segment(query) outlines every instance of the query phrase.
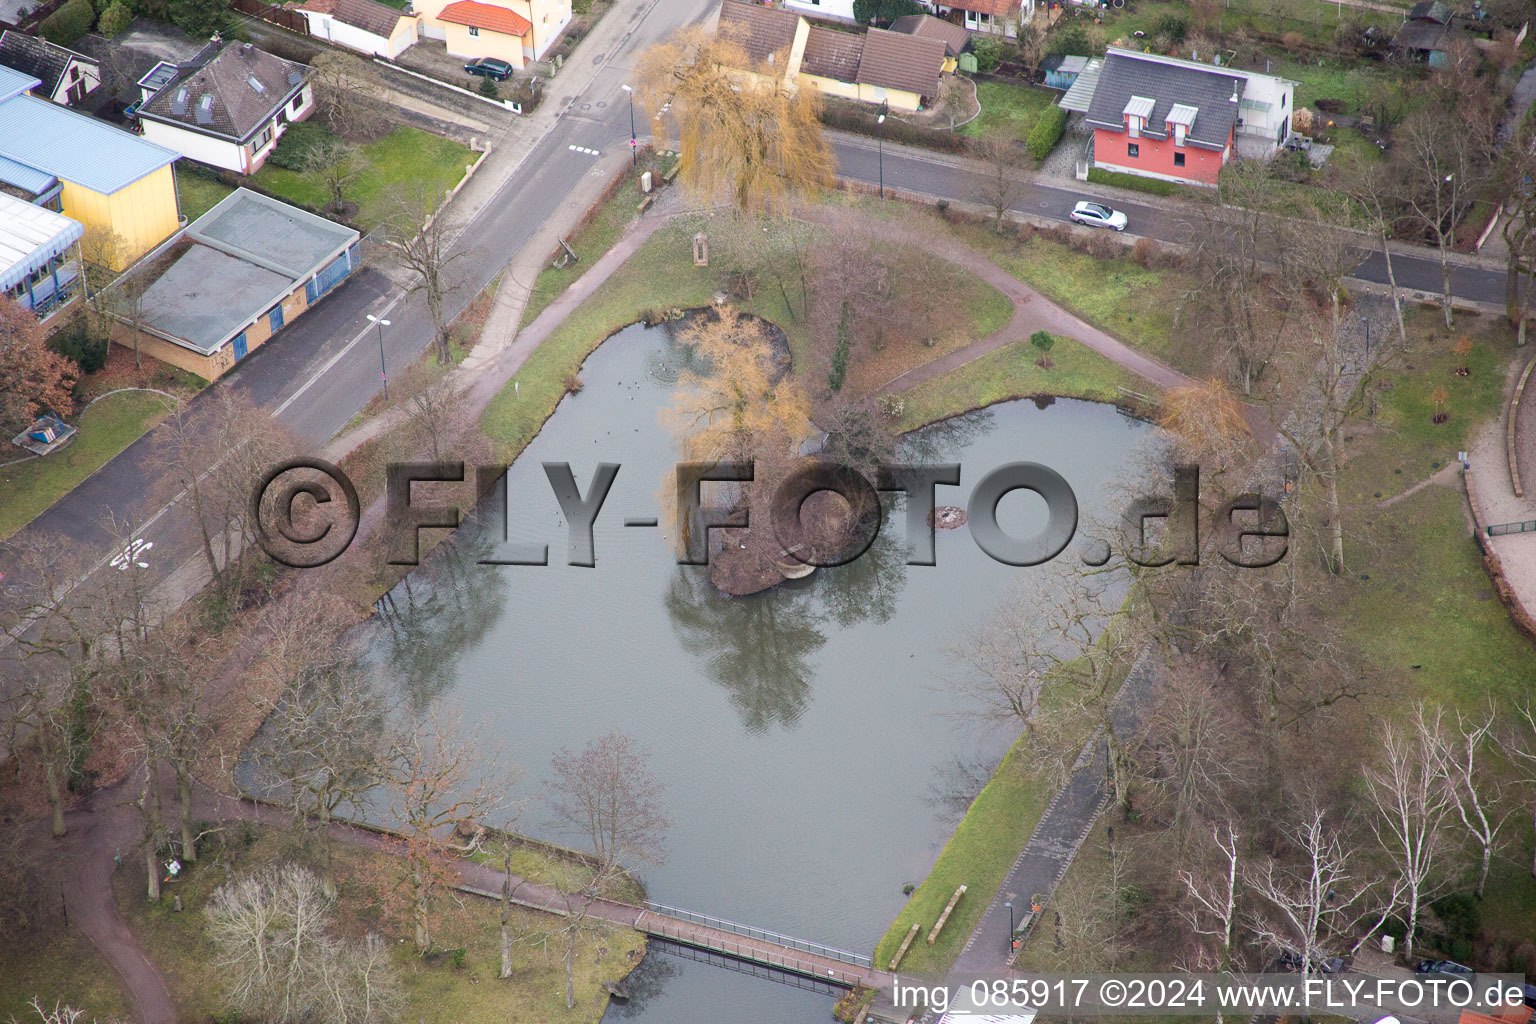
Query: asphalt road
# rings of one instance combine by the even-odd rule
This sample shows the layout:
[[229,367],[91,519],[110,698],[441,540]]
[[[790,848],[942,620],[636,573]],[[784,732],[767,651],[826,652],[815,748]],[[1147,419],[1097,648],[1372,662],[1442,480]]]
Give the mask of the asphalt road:
[[[985,183],[949,157],[909,147],[885,144],[883,158],[883,181],[888,186],[949,200],[985,202]],[[1187,242],[1193,228],[1181,213],[1156,205],[1116,199],[1111,204],[1128,215],[1129,232],[1167,242]],[[1091,185],[1075,188],[1031,184],[1010,208],[1018,212],[1064,222],[1078,200],[1097,198]],[[841,176],[876,185],[881,179],[880,145],[874,140],[839,134],[832,139]],[[1459,298],[1503,304],[1504,298],[1504,273],[1462,266],[1452,266],[1452,291]],[[1392,263],[1398,286],[1433,293],[1441,292],[1441,270],[1437,256],[1394,253]],[[1374,250],[1353,271],[1353,277],[1384,284],[1387,280],[1382,253]]]

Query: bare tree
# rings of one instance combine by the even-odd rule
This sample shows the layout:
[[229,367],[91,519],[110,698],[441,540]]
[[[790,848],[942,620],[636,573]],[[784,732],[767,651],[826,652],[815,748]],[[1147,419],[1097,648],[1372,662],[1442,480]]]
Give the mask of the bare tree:
[[404,888],[417,951],[424,954],[431,949],[433,937],[434,902],[455,876],[450,861],[476,852],[486,837],[485,823],[507,806],[515,772],[450,721],[434,713],[416,723],[397,741],[390,781],[394,796],[392,816],[400,823]]
[[1460,822],[1480,851],[1479,872],[1475,892],[1479,899],[1483,897],[1492,856],[1500,840],[1500,834],[1514,809],[1500,810],[1502,792],[1497,777],[1487,766],[1486,751],[1493,743],[1496,712],[1491,706],[1486,717],[1465,716],[1459,711],[1455,712],[1455,730],[1446,740],[1446,748],[1443,752],[1449,789]]
[[1249,759],[1243,725],[1228,700],[1216,692],[1213,666],[1181,659],[1173,665],[1158,701],[1146,720],[1140,746],[1141,757],[1152,766],[1153,786],[1172,808],[1171,825],[1182,851],[1192,828],[1227,812],[1230,789],[1246,781],[1255,766]]
[[1439,709],[1431,711],[1421,702],[1416,706],[1412,723],[1406,727],[1387,722],[1383,728],[1384,766],[1363,771],[1376,812],[1371,827],[1382,849],[1391,858],[1396,874],[1393,902],[1401,906],[1407,915],[1407,933],[1404,940],[1404,956],[1411,962],[1421,906],[1448,887],[1452,879],[1440,861],[1446,850],[1445,824],[1454,804],[1446,773],[1442,713]]
[[1024,165],[1018,146],[1011,140],[1003,138],[989,138],[980,143],[979,152],[984,165],[976,185],[976,197],[994,213],[994,231],[1002,232],[1005,217],[1012,206],[1022,196],[1027,184],[1021,176]]
[[357,146],[336,135],[327,135],[310,147],[303,159],[304,170],[322,183],[330,199],[330,209],[339,214],[343,209],[345,198],[368,166]]
[[310,65],[310,81],[325,119],[332,132],[339,135],[367,128],[374,115],[370,112],[370,101],[381,97],[384,91],[384,82],[367,61],[336,49],[326,49],[313,58]]
[[1504,149],[1504,218],[1501,230],[1506,246],[1506,314],[1517,330],[1517,345],[1524,346],[1527,338],[1527,321],[1531,314],[1532,294],[1536,289],[1536,192],[1536,123],[1523,119]]
[[1111,971],[1116,969],[1130,948],[1123,929],[1126,906],[1129,853],[1122,842],[1119,848],[1108,847],[1106,871],[1100,876],[1070,875],[1054,893],[1046,910],[1053,928],[1050,958],[1058,969]]
[[227,982],[226,999],[243,1014],[275,1024],[314,1020],[343,1024],[386,1024],[397,1019],[403,1006],[402,993],[390,959],[389,947],[376,935],[370,933],[360,944],[343,941],[330,934],[334,900],[327,895],[319,878],[303,867],[288,865],[267,867],[217,888],[205,910],[208,935],[216,950],[216,963]]
[[1343,188],[1363,215],[1383,257],[1400,343],[1405,349],[1408,344],[1400,291],[1396,281],[1390,241],[1395,215],[1400,206],[1400,190],[1389,166],[1378,161],[1360,161],[1355,164]]
[[395,195],[395,210],[386,227],[387,240],[394,261],[416,279],[410,291],[422,293],[433,325],[433,349],[439,366],[450,364],[448,301],[457,289],[449,274],[450,267],[466,254],[462,251],[452,253],[445,228],[444,219],[436,209],[435,199],[425,192],[418,192],[412,197],[400,192]]
[[1246,883],[1260,904],[1248,923],[1261,944],[1291,953],[1301,961],[1303,974],[1310,974],[1329,954],[1330,945],[1347,935],[1360,918],[1360,910],[1372,883],[1355,877],[1344,838],[1328,824],[1323,810],[1314,804],[1296,823],[1281,830],[1293,848],[1292,864],[1268,858],[1245,872]]
[[1211,828],[1211,841],[1220,855],[1218,869],[1211,872],[1209,880],[1188,869],[1180,870],[1178,878],[1188,902],[1181,912],[1196,936],[1216,940],[1217,952],[1214,957],[1203,955],[1197,957],[1197,966],[1224,972],[1233,967],[1233,949],[1238,917],[1238,883],[1240,875],[1239,845],[1243,835],[1231,821]]
[[[1529,766],[1528,770],[1536,770],[1536,705],[1529,700],[1519,706],[1518,712],[1523,725],[1521,737],[1510,740],[1505,748],[1511,759]],[[1536,787],[1536,776],[1529,776],[1524,780],[1527,786]],[[1536,854],[1533,854],[1531,869],[1532,878],[1536,878]],[[1533,822],[1536,822],[1536,814],[1533,814]]]
[[1449,255],[1455,243],[1457,224],[1481,189],[1492,144],[1492,125],[1487,117],[1468,117],[1455,107],[1428,102],[1408,116],[1398,137],[1397,149],[1406,183],[1402,196],[1417,221],[1433,239],[1440,255],[1442,282],[1441,304],[1446,330],[1453,327],[1451,274]]
[[415,364],[407,371],[401,383],[407,405],[411,413],[411,424],[425,436],[433,461],[439,461],[456,424],[456,420],[462,406],[461,394],[452,374],[430,366]]
[[647,756],[628,735],[616,730],[597,738],[577,754],[563,748],[552,760],[553,779],[550,812],[560,827],[589,841],[603,875],[608,875],[623,865],[655,864],[661,861],[667,823],[661,811],[662,786],[647,767]]

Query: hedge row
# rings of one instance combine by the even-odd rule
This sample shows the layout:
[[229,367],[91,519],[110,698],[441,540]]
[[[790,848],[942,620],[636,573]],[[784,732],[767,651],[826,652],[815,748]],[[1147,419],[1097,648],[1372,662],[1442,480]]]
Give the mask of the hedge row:
[[888,117],[883,125],[877,125],[876,114],[873,108],[868,111],[857,111],[844,107],[830,105],[823,110],[821,120],[826,127],[870,136],[883,135],[884,139],[897,143],[920,146],[947,152],[959,152],[965,148],[965,138],[951,131],[925,128]]
[[90,0],[69,0],[66,4],[42,21],[38,30],[39,34],[49,41],[60,46],[69,46],[91,29],[96,13]]
[[1069,116],[1068,111],[1054,104],[1045,108],[1036,121],[1027,138],[1027,146],[1036,161],[1043,161],[1060,140],[1064,132]]

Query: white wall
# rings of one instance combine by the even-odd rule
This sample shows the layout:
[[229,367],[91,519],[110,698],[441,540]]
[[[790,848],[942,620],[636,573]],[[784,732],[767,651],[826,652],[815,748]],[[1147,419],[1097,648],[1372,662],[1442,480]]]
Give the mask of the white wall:
[[854,17],[853,8],[853,0],[822,0],[818,3],[813,0],[785,0],[785,7],[801,10],[813,14],[852,21]]
[[1268,113],[1244,107],[1239,110],[1244,122],[1238,134],[1253,137],[1262,137],[1274,140],[1279,129],[1294,113],[1294,85],[1285,80],[1270,76],[1249,74],[1242,95],[1243,100],[1261,102],[1271,104]]
[[390,40],[337,20],[330,14],[305,11],[299,11],[308,21],[311,35],[357,52],[393,59],[415,40],[410,36],[403,37],[398,48],[392,47]]
[[140,120],[143,127],[143,136],[146,140],[163,146],[193,160],[238,172],[245,173],[242,147],[234,143],[213,138],[206,135],[145,118]]

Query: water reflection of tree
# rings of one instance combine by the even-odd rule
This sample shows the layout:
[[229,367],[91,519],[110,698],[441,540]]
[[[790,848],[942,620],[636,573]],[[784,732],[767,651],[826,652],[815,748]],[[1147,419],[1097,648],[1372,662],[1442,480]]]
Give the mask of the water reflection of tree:
[[940,421],[902,436],[898,457],[909,462],[920,464],[958,461],[962,451],[971,443],[994,429],[995,416],[991,409],[981,409]]
[[865,619],[879,625],[887,622],[894,613],[907,579],[906,544],[901,532],[904,528],[903,520],[892,523],[888,515],[880,536],[862,557],[846,565],[817,572],[813,578],[819,582],[816,593],[822,604],[825,618],[846,629]]
[[703,567],[679,567],[664,600],[683,647],[704,661],[707,675],[726,689],[748,731],[757,733],[773,725],[793,726],[808,704],[812,673],[807,659],[826,643],[807,589],[779,587],[749,598],[727,598],[714,589]]
[[676,960],[653,949],[646,954],[639,965],[623,981],[629,997],[627,1002],[611,1002],[604,1018],[625,1019],[644,1015],[650,1002],[663,994],[668,981],[681,975],[683,966]]
[[472,520],[463,526],[378,602],[378,639],[413,711],[420,713],[457,681],[456,662],[462,652],[481,642],[501,616],[506,585],[505,573],[494,566],[477,564],[492,553],[498,533]]

